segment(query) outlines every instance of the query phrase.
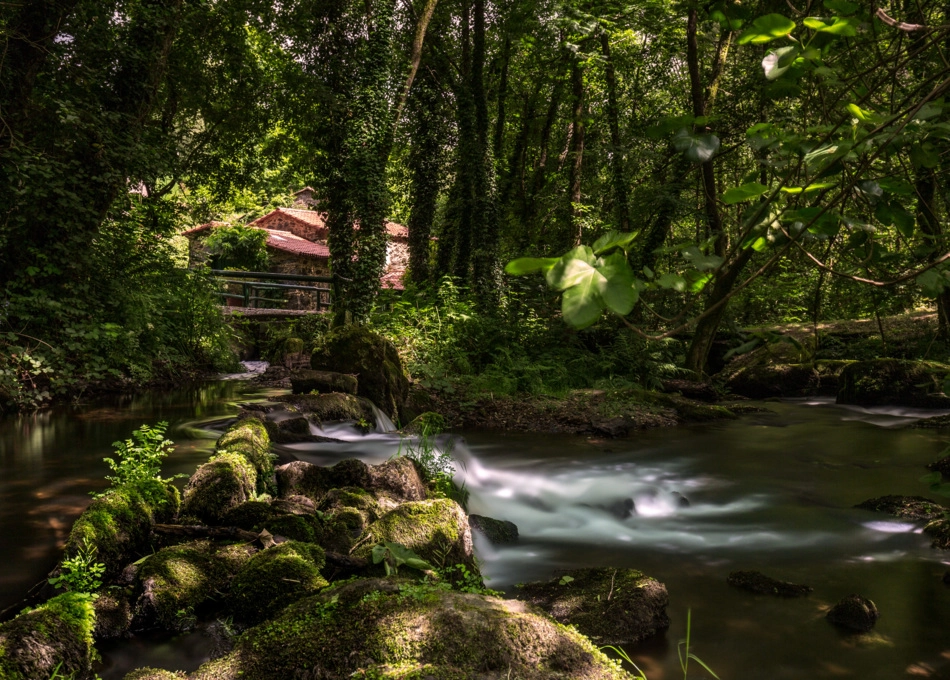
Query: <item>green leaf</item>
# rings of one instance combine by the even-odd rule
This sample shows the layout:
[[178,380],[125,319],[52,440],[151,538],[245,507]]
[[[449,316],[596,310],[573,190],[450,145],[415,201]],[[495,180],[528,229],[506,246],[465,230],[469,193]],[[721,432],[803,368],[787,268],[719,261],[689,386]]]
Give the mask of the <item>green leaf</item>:
[[620,248],[626,251],[637,235],[637,232],[623,233],[612,230],[602,236],[593,244],[592,249],[594,253],[600,255],[615,248]]
[[926,120],[940,115],[943,111],[943,107],[940,103],[932,102],[928,102],[914,115],[913,120]]
[[872,197],[879,198],[883,196],[883,190],[878,182],[871,180],[863,180],[857,183],[857,188],[863,193]]
[[839,145],[829,144],[818,148],[804,155],[804,161],[809,164],[819,161],[836,153]]
[[914,217],[901,206],[891,205],[891,213],[893,218],[894,224],[898,231],[903,237],[908,239],[912,237],[915,229],[916,222]]
[[703,163],[712,159],[720,147],[720,139],[711,133],[693,135],[684,127],[674,136],[673,141],[674,148],[683,153],[688,160],[698,163]]
[[759,338],[753,338],[753,339],[739,345],[727,351],[723,357],[724,360],[727,360],[733,356],[745,354],[759,346],[763,341]]
[[722,200],[726,205],[731,205],[758,197],[768,191],[768,187],[757,182],[751,182],[729,189],[723,193]]
[[803,193],[811,193],[836,186],[836,183],[832,182],[823,182],[819,183],[814,183],[804,187],[782,187],[781,192],[792,195],[797,195]]
[[564,291],[562,295],[562,314],[566,322],[577,329],[587,328],[598,320],[604,308],[604,304],[598,292],[598,285],[594,280],[595,274],[599,279],[601,275],[592,269],[592,273],[577,284]]
[[589,246],[578,246],[561,257],[546,273],[546,279],[549,285],[556,290],[561,291],[577,284],[586,276],[595,271],[593,265],[595,258],[593,252]]
[[714,270],[722,264],[723,259],[717,255],[713,254],[705,254],[696,246],[690,246],[681,252],[682,257],[700,271],[707,271]]
[[919,479],[919,481],[928,484],[934,484],[942,482],[942,474],[939,472],[933,472],[922,476]]
[[754,20],[752,26],[740,35],[737,41],[738,45],[751,44],[763,44],[790,34],[795,29],[795,23],[789,19],[779,14],[768,14]]
[[795,62],[801,51],[798,45],[794,45],[771,50],[763,59],[761,63],[767,80],[774,80],[778,78],[788,70]]
[[918,145],[911,148],[910,155],[911,162],[915,167],[933,169],[939,164],[939,156],[932,144],[926,142]]
[[853,103],[847,103],[846,108],[854,117],[863,122],[874,123],[879,123],[884,120],[883,116],[872,111],[864,109]]
[[656,282],[660,287],[674,290],[681,293],[687,291],[687,281],[681,276],[672,272],[668,272],[659,277]]
[[857,34],[856,26],[858,20],[839,17],[834,17],[832,21],[828,22],[816,17],[808,17],[803,22],[805,26],[821,33],[841,37],[855,37]]
[[508,263],[505,268],[505,272],[511,275],[523,275],[540,271],[547,271],[558,262],[558,258],[533,258],[527,257],[516,259]]
[[929,269],[918,276],[915,280],[917,284],[921,289],[922,293],[928,297],[935,298],[939,296],[947,287],[948,283],[947,279],[942,272],[935,269]]
[[616,252],[603,258],[602,263],[597,266],[597,271],[601,274],[601,279],[598,283],[599,293],[603,302],[609,310],[621,316],[629,314],[638,300],[638,293],[634,285],[634,274],[625,256],[621,253]]

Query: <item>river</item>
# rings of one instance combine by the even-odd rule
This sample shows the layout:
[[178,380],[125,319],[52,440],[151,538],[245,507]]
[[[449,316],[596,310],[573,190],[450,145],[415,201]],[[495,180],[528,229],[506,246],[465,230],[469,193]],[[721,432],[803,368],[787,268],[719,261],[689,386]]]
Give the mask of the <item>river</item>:
[[[634,567],[659,579],[669,587],[672,626],[668,633],[628,651],[651,680],[680,679],[675,642],[685,635],[686,610],[692,610],[692,650],[724,679],[881,678],[950,677],[950,590],[940,579],[950,565],[950,554],[931,550],[919,524],[853,509],[854,504],[884,494],[928,495],[924,465],[939,457],[950,439],[936,432],[902,427],[925,413],[896,409],[869,410],[837,407],[823,400],[763,404],[769,411],[713,424],[642,432],[627,440],[600,440],[581,437],[470,432],[442,440],[459,462],[458,479],[470,493],[469,511],[516,522],[522,536],[517,546],[496,549],[478,540],[475,545],[490,586],[514,594],[516,583],[549,577],[553,570],[586,566]],[[89,501],[88,492],[102,488],[112,441],[127,437],[137,425],[167,420],[176,449],[165,465],[164,474],[189,473],[209,455],[216,437],[243,400],[264,398],[269,394],[237,382],[220,382],[162,394],[112,399],[0,419],[0,609],[13,604],[54,565],[70,524]],[[117,680],[138,664],[190,671],[207,658],[209,641],[201,630],[178,638],[148,637],[103,647],[102,679]],[[325,464],[353,455],[375,463],[394,455],[400,442],[393,434],[358,435],[344,426],[327,433],[347,438],[345,444],[299,444],[282,447],[282,455]],[[874,599],[882,615],[873,633],[864,636],[844,635],[824,620],[824,609],[852,592]],[[733,569],[757,569],[773,577],[813,586],[811,596],[793,601],[748,594],[726,585],[726,577]],[[627,498],[635,504],[636,514],[623,517]]]

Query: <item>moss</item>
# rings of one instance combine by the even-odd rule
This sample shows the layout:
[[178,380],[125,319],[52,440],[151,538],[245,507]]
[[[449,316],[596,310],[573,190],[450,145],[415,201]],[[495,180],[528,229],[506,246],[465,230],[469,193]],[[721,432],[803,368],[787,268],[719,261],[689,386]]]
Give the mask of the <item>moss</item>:
[[183,680],[184,674],[161,669],[149,668],[140,668],[124,676],[124,680]]
[[325,557],[323,549],[317,545],[295,541],[289,541],[260,552],[253,557],[237,575],[232,582],[230,604],[232,612],[241,620],[250,623],[257,623],[274,616],[284,607],[296,600],[313,593],[328,585],[320,573]]
[[135,627],[156,627],[171,631],[183,631],[192,628],[196,620],[196,609],[211,598],[225,586],[230,576],[226,562],[217,558],[212,545],[206,541],[199,541],[163,549],[148,558],[139,568],[138,578],[142,592],[135,606]]
[[889,514],[895,517],[918,520],[931,520],[942,517],[949,509],[921,496],[889,495],[865,501],[855,506],[856,508]]
[[354,554],[369,558],[373,545],[382,542],[400,543],[414,551],[424,559],[437,566],[444,565],[464,564],[475,569],[470,530],[465,513],[457,503],[449,499],[435,499],[425,501],[407,502],[386,514],[367,528],[359,542],[360,546]]
[[867,406],[894,405],[928,408],[950,407],[950,398],[942,393],[943,380],[950,372],[950,366],[934,362],[879,359],[878,360],[855,362],[847,366],[841,374],[837,403]]
[[147,480],[112,489],[103,496],[95,499],[74,523],[65,547],[66,556],[73,556],[83,547],[86,540],[97,547],[97,560],[106,565],[105,578],[110,579],[118,575],[127,563],[147,549],[151,525],[155,522],[167,522],[178,512],[181,497],[175,487],[157,480]]
[[670,598],[664,585],[636,570],[600,568],[571,570],[567,575],[570,579],[556,577],[547,582],[524,584],[519,597],[547,611],[559,622],[576,626],[578,630],[594,639],[599,644],[628,644],[638,642],[668,628],[671,623],[665,611]]
[[278,397],[277,400],[291,405],[311,420],[319,424],[328,422],[364,420],[375,427],[376,419],[371,402],[364,398],[349,394],[334,393],[287,395]]
[[96,620],[94,636],[97,641],[127,637],[132,620],[132,612],[127,593],[117,589],[110,589],[104,593],[100,593],[94,602]]
[[932,521],[925,526],[924,530],[932,539],[931,547],[937,549],[950,550],[950,521],[945,517]]
[[25,611],[12,620],[0,625],[0,678],[7,680],[47,680],[57,669],[63,677],[85,677],[95,656],[93,645],[93,632],[95,624],[95,614],[91,595],[67,592],[53,598],[46,603],[34,609]]
[[191,676],[196,680],[265,680],[288,677],[333,678],[437,678],[445,680],[470,678],[540,680],[619,680],[630,677],[621,671],[580,634],[528,610],[522,603],[454,592],[437,587],[412,586],[396,579],[364,579],[332,587],[288,607],[279,617],[248,631],[238,639],[232,654],[204,665]]
[[255,469],[257,476],[257,492],[262,493],[276,493],[276,485],[273,478],[274,474],[274,455],[270,453],[270,439],[265,424],[258,418],[245,418],[232,425],[229,429],[217,442],[216,449],[219,453],[224,452],[236,453],[244,457]]
[[358,375],[357,394],[370,400],[391,418],[395,418],[408,394],[409,382],[403,370],[401,361],[395,346],[388,340],[363,326],[349,325],[336,328],[325,334],[311,356],[311,367],[316,370],[332,371]]
[[285,515],[267,520],[254,528],[257,531],[265,529],[273,535],[282,536],[292,540],[313,543],[317,542],[318,533],[315,524],[315,518],[298,515]]
[[257,476],[256,469],[244,456],[235,453],[225,452],[214,457],[198,469],[189,480],[185,488],[182,509],[183,514],[194,516],[207,523],[214,524],[221,522],[228,511],[249,500],[255,496]]
[[378,519],[382,512],[375,498],[364,490],[358,487],[345,487],[329,491],[320,506],[321,512],[334,516],[351,530],[357,534],[361,533],[369,524]]
[[251,530],[267,521],[275,516],[275,511],[268,502],[252,500],[236,506],[227,511],[222,517],[222,524],[226,526],[235,526],[247,530]]
[[838,393],[840,373],[852,362],[839,360],[824,360],[811,363],[787,363],[777,360],[765,350],[747,358],[743,357],[725,370],[723,376],[726,388],[732,393],[754,399],[800,397],[816,395],[834,396]]

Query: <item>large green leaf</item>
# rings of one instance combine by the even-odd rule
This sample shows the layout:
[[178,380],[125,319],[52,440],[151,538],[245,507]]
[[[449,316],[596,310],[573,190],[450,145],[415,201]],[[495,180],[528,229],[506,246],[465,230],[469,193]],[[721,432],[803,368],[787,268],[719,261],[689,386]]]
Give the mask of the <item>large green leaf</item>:
[[789,34],[795,29],[795,23],[789,19],[779,14],[768,14],[754,20],[752,26],[742,33],[737,40],[737,44],[759,44],[766,43]]
[[891,213],[895,227],[904,238],[910,239],[913,235],[916,224],[915,217],[902,207],[898,205],[891,205]]
[[607,252],[615,248],[620,248],[626,251],[637,235],[637,232],[623,233],[612,230],[602,236],[593,244],[592,249],[594,253],[599,255]]
[[781,191],[786,194],[795,195],[805,193],[811,193],[836,186],[836,182],[822,182],[810,184],[804,187],[782,187]]
[[723,260],[720,256],[713,254],[705,254],[696,246],[691,246],[680,252],[683,258],[698,270],[703,271],[710,271],[716,269],[721,265]]
[[687,289],[687,281],[681,276],[671,272],[669,272],[664,274],[657,279],[657,283],[660,287],[674,290],[678,292],[685,292]]
[[733,188],[729,189],[723,193],[722,200],[726,205],[731,205],[758,197],[768,191],[768,187],[757,182],[749,182]]
[[549,285],[556,290],[562,291],[579,283],[592,272],[595,271],[593,265],[596,259],[590,246],[578,246],[561,257],[546,273],[546,279]]
[[621,253],[617,252],[607,256],[598,264],[597,269],[602,279],[598,281],[599,293],[603,302],[609,310],[619,315],[624,316],[630,313],[638,299],[638,292],[634,285],[634,274],[625,256]]
[[710,133],[700,134],[693,134],[683,127],[673,138],[673,144],[676,149],[684,154],[686,158],[693,162],[703,163],[712,159],[720,147],[720,141],[718,137]]
[[566,322],[576,328],[586,328],[598,320],[604,308],[604,304],[599,293],[599,281],[603,277],[591,267],[591,272],[571,287],[563,291],[562,298],[562,314]]
[[798,45],[793,45],[772,50],[764,57],[761,63],[767,80],[775,80],[787,71],[795,62],[801,51]]
[[506,273],[513,275],[522,275],[532,273],[539,271],[546,271],[556,264],[560,258],[533,258],[528,257],[516,259],[508,263],[505,268]]
[[829,22],[816,17],[809,17],[804,20],[804,25],[818,32],[841,37],[854,37],[858,34],[856,28],[858,21],[854,19],[839,17],[835,17]]
[[859,9],[859,5],[849,0],[825,0],[824,3],[825,7],[834,12],[845,15],[853,14]]
[[870,123],[877,124],[883,121],[884,117],[870,110],[864,109],[853,103],[850,103],[846,105],[847,110],[856,118],[861,121]]

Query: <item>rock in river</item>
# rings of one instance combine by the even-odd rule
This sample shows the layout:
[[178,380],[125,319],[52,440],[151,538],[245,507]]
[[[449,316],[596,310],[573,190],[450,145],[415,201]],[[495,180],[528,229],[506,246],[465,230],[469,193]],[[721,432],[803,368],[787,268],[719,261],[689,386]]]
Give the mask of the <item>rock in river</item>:
[[828,611],[826,618],[835,625],[850,630],[860,632],[869,632],[874,626],[879,616],[878,609],[872,600],[853,594],[842,599]]
[[804,597],[813,590],[810,586],[776,580],[757,571],[734,571],[729,574],[727,581],[732,586],[751,592],[759,594],[775,595],[781,597]]

